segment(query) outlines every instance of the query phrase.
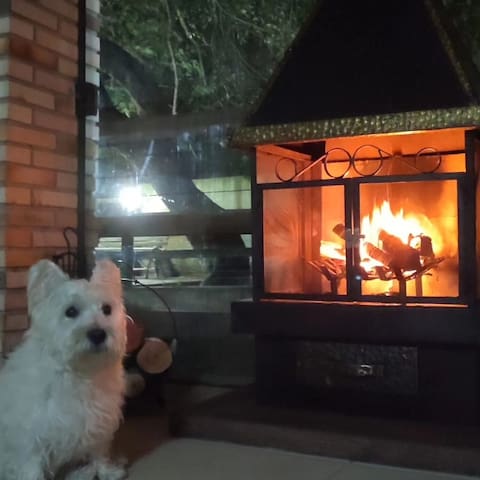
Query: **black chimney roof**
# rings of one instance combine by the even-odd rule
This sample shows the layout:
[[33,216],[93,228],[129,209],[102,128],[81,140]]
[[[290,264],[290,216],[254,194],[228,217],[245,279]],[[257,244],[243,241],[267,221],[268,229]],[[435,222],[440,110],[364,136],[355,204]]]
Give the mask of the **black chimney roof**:
[[331,137],[476,125],[480,123],[480,77],[472,61],[472,55],[463,47],[446,21],[441,8],[432,0],[320,0],[317,10],[291,46],[258,107],[234,136],[234,143],[246,145],[317,139]]

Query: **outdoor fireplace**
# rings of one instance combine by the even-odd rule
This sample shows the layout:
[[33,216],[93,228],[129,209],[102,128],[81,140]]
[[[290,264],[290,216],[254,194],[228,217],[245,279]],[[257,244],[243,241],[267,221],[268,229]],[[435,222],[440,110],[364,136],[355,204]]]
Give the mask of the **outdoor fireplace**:
[[[479,309],[480,193],[477,176],[480,169],[480,78],[442,17],[442,11],[429,0],[373,1],[324,0],[291,48],[259,106],[233,138],[235,145],[255,147],[256,161],[252,182],[254,275],[253,299],[232,304],[233,327],[239,333],[255,333],[257,352],[257,391],[259,400],[292,401],[347,409],[455,421],[479,422],[480,418],[480,313]],[[382,63],[388,53],[391,62]]]
[[460,278],[465,269],[461,268],[459,250],[466,252],[471,247],[458,232],[465,232],[465,225],[458,224],[468,216],[467,198],[459,193],[467,181],[464,129],[424,133],[330,140],[316,146],[326,151],[315,160],[292,158],[287,148],[258,147],[257,180],[263,207],[263,255],[263,298],[296,298],[321,300],[410,303],[466,303],[468,282]]

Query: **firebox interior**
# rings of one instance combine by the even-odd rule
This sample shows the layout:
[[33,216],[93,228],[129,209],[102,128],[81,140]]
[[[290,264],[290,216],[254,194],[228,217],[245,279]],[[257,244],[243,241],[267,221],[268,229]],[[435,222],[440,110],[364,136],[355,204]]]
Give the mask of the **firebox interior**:
[[262,192],[263,216],[263,275],[265,296],[280,295],[319,298],[324,297],[355,300],[438,300],[442,298],[458,299],[461,295],[459,277],[459,253],[461,249],[459,234],[459,192],[466,175],[465,129],[449,129],[441,131],[332,139],[324,142],[320,150],[324,153],[316,158],[283,146],[266,146],[258,149],[257,180]]

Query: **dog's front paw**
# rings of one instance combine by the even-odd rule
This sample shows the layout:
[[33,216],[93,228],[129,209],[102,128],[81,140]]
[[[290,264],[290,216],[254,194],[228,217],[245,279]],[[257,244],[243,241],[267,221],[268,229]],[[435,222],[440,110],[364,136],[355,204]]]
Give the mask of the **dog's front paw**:
[[89,464],[69,471],[62,477],[55,477],[55,480],[96,480],[96,470],[91,463]]
[[96,460],[82,467],[72,471],[65,477],[65,480],[123,480],[128,478],[127,472],[123,467],[115,465],[102,461]]
[[98,466],[97,471],[97,480],[123,480],[128,478],[128,474],[125,468],[121,466],[105,463],[101,462]]
[[[44,474],[41,468],[35,465],[23,467],[18,470],[14,476],[6,476],[7,480],[9,479],[16,480],[44,480],[45,478]],[[3,480],[3,476],[2,479]]]

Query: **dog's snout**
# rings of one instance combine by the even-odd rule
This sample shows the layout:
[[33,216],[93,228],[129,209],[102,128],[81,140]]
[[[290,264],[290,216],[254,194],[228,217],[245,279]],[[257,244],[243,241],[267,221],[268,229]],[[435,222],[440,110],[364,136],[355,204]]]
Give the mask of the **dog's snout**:
[[87,332],[87,338],[89,339],[91,343],[95,345],[99,345],[103,343],[106,339],[107,335],[104,329],[99,328],[95,328],[90,330]]

